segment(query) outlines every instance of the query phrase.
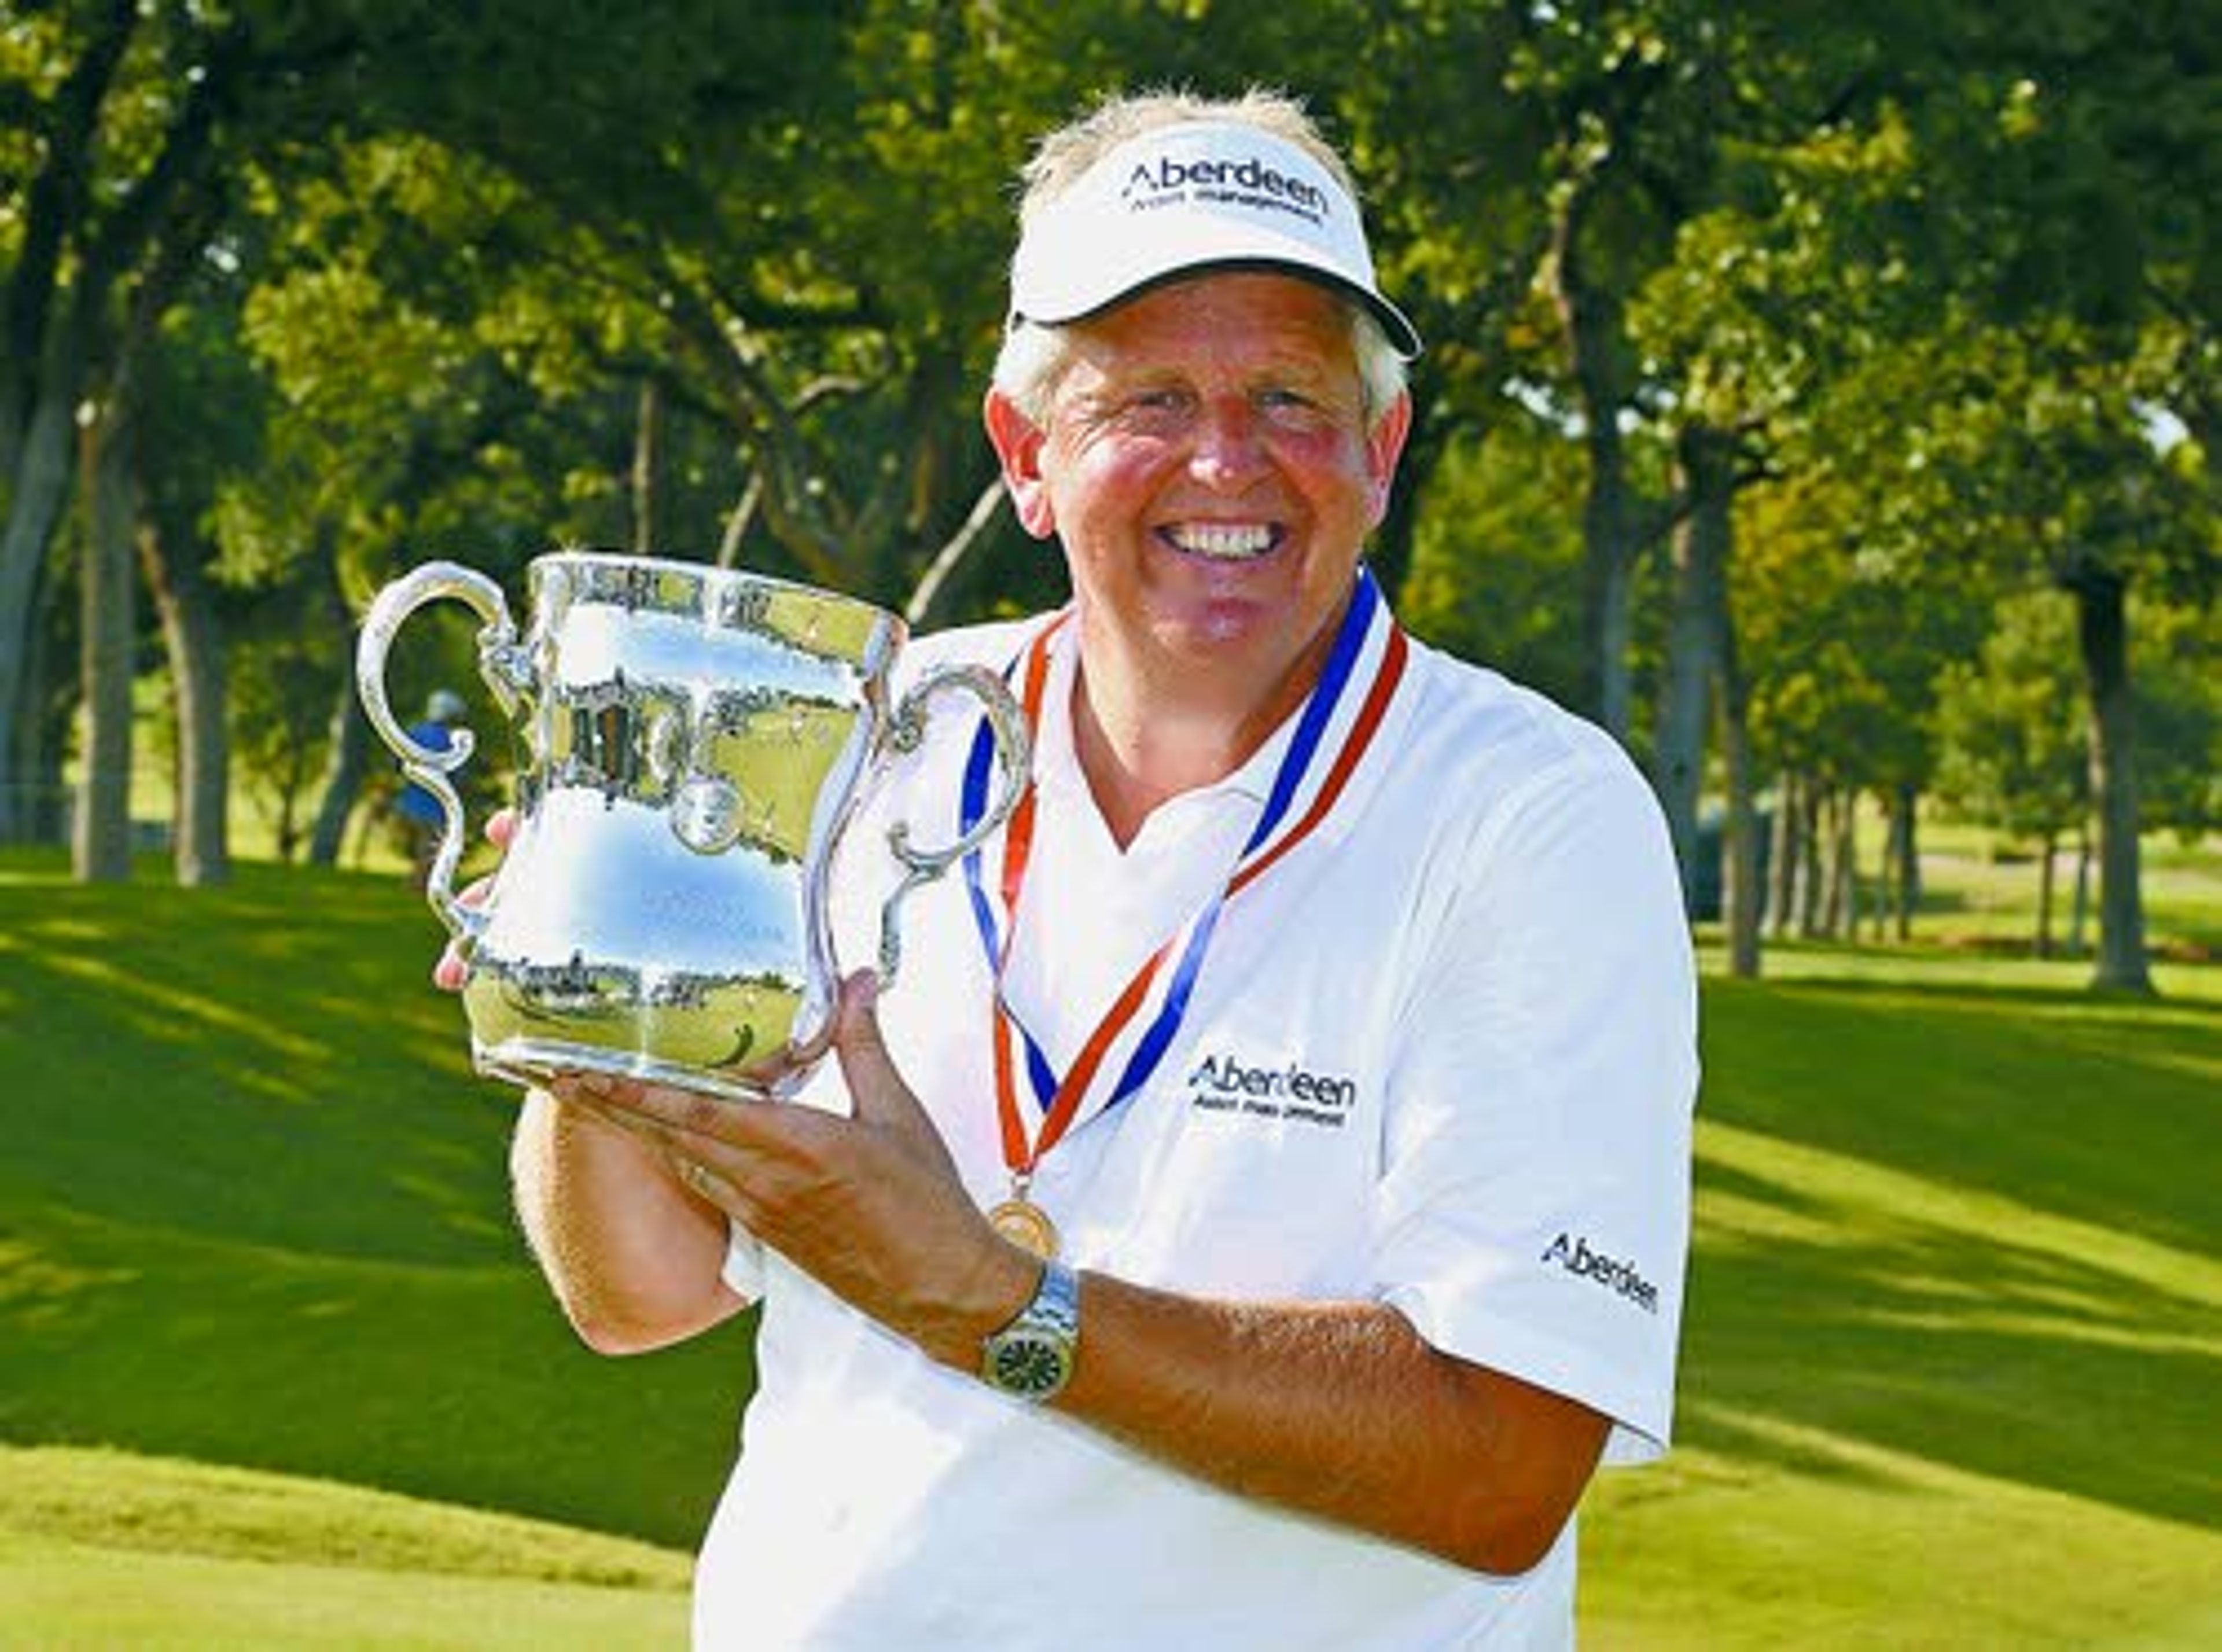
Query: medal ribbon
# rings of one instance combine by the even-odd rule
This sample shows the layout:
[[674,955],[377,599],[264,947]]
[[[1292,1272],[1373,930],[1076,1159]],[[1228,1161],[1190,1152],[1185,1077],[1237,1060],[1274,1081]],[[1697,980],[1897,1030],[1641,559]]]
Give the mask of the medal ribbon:
[[[1257,824],[1220,890],[1143,963],[1114,1000],[1063,1078],[1007,1004],[1001,988],[1033,845],[1036,793],[1030,782],[1007,828],[999,894],[1004,914],[1000,924],[984,886],[978,850],[966,857],[965,871],[975,920],[995,982],[994,1065],[1003,1153],[1007,1166],[1022,1182],[1073,1123],[1111,1050],[1142,1008],[1169,958],[1178,958],[1163,1000],[1122,1068],[1102,1111],[1115,1109],[1146,1084],[1176,1039],[1226,902],[1253,883],[1315,830],[1331,812],[1378,732],[1405,666],[1407,639],[1390,617],[1371,683],[1307,810],[1284,832],[1275,835],[1296,801],[1384,605],[1370,571],[1361,569],[1351,603],[1278,769]],[[1030,731],[1039,730],[1052,640],[1070,616],[1069,609],[1041,631],[1021,656],[1026,669],[1020,707]],[[993,737],[984,722],[969,757],[961,794],[962,825],[969,832],[985,812],[994,754]],[[1014,1040],[1025,1046],[1028,1083],[1044,1117],[1031,1143],[1017,1099]]]

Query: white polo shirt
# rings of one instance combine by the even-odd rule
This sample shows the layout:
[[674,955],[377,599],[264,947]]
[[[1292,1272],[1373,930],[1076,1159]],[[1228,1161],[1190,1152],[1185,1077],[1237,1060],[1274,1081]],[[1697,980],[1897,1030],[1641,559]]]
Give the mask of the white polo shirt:
[[[1142,1090],[1073,1126],[1032,1185],[1075,1266],[1200,1296],[1386,1301],[1441,1348],[1579,1399],[1614,1418],[1608,1462],[1654,1456],[1667,1442],[1687,1233],[1690,1126],[1696,1083],[1694,977],[1671,850],[1648,788],[1608,737],[1503,679],[1415,644],[1381,732],[1324,826],[1224,909],[1177,1038]],[[1063,1652],[1556,1647],[1572,1638],[1573,1526],[1535,1570],[1504,1580],[1215,1490],[1050,1411],[1026,1408],[928,1360],[740,1235],[728,1274],[765,1303],[741,1457],[698,1563],[697,1645],[727,1649],[1058,1648]],[[1070,636],[1060,638],[1039,738],[1036,844],[1004,989],[1061,1071],[1137,966],[1219,889],[1257,818],[1294,721],[1235,776],[1164,805],[1123,853],[1102,826],[1072,754]],[[969,1188],[984,1207],[1008,1190],[995,1120],[988,971],[961,876],[954,873],[908,905],[901,978],[881,1002],[890,1053],[935,1117]],[[937,706],[926,749],[860,813],[844,845],[843,957],[872,956],[886,822],[907,816],[920,842],[947,841],[974,718],[955,695]],[[914,644],[905,675],[951,657],[1007,666],[1030,630],[996,625]],[[808,1099],[846,1107],[830,1060]]]

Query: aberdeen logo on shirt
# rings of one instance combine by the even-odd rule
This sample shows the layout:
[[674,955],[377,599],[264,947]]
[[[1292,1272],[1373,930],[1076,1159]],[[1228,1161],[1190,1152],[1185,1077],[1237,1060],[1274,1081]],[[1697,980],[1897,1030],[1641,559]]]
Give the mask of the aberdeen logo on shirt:
[[1358,1100],[1355,1081],[1348,1077],[1314,1071],[1294,1061],[1276,1065],[1247,1063],[1234,1054],[1209,1054],[1191,1071],[1187,1079],[1191,1105],[1202,1110],[1241,1114],[1253,1118],[1282,1119],[1330,1128],[1340,1128]]
[[1621,1296],[1648,1313],[1657,1313],[1658,1288],[1641,1276],[1633,1264],[1591,1248],[1585,1237],[1561,1231],[1539,1259],[1546,1262],[1557,1262],[1572,1276],[1593,1279],[1597,1285]]

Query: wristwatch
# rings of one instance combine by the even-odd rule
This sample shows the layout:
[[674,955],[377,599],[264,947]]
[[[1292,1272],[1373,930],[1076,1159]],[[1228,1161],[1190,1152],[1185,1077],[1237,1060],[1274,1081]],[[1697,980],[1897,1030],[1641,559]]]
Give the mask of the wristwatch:
[[1053,1259],[1045,1263],[1035,1295],[1005,1327],[982,1340],[981,1378],[991,1388],[1035,1404],[1049,1400],[1060,1391],[1070,1379],[1076,1362],[1079,1329],[1078,1280],[1072,1268]]

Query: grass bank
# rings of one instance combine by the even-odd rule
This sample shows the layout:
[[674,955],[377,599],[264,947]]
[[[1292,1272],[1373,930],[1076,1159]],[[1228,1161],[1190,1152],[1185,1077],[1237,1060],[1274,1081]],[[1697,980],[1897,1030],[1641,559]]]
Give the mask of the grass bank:
[[[501,1164],[508,1101],[467,1073],[456,1007],[422,984],[434,941],[430,916],[392,878],[247,866],[232,889],[179,892],[154,867],[126,889],[78,889],[51,857],[0,862],[0,1438],[22,1448],[107,1445],[181,1463],[19,1450],[0,1459],[0,1597],[35,1604],[44,1646],[82,1644],[70,1599],[256,1624],[261,1645],[630,1645],[678,1635],[670,1555],[694,1541],[731,1451],[733,1404],[750,1379],[746,1327],[640,1362],[599,1361],[578,1348],[551,1309],[506,1218]],[[2093,998],[2080,989],[2086,967],[1918,948],[1862,953],[1811,946],[1771,950],[1766,982],[1708,981],[1692,1294],[1682,1376],[1681,1448],[1662,1467],[1606,1476],[1585,1514],[1585,1644],[1607,1648],[2203,1646],[2222,1633],[2222,970],[2164,968],[2158,1002]],[[647,1539],[661,1557],[582,1575],[559,1558],[493,1573],[469,1557],[530,1542],[435,1503]],[[341,1616],[375,1624],[399,1598],[439,1603],[391,1643],[346,1639],[337,1623],[271,1624],[250,1617],[297,1594],[358,1602]],[[296,1496],[329,1500],[307,1549],[260,1551],[269,1510]],[[284,1490],[196,1464],[286,1471]]]
[[1885,974],[1873,959],[1812,950],[1776,960],[1781,980],[1709,983],[1693,1280],[1681,1385],[1682,1448],[1665,1467],[1603,1480],[1590,1532],[1586,1612],[1595,1644],[1639,1647],[2207,1646],[2222,1625],[2222,1024],[2211,977],[2176,978],[2179,997],[2157,1005],[2097,999],[2056,983],[2044,966],[1933,958]]
[[699,1534],[734,1447],[734,1398],[750,1381],[750,1341],[739,1328],[673,1353],[615,1363],[587,1354],[559,1319],[508,1218],[504,1162],[510,1099],[468,1073],[459,1008],[426,983],[437,926],[397,879],[244,865],[229,888],[182,891],[150,864],[128,888],[79,889],[44,858],[0,864],[0,1440],[98,1445],[299,1473],[686,1544]]
[[641,1543],[321,1481],[105,1451],[0,1448],[0,1646],[164,1652],[186,1649],[482,1649],[491,1652],[669,1648],[684,1641],[687,1565],[682,1555]]

